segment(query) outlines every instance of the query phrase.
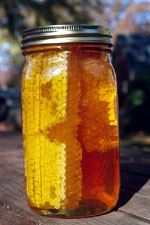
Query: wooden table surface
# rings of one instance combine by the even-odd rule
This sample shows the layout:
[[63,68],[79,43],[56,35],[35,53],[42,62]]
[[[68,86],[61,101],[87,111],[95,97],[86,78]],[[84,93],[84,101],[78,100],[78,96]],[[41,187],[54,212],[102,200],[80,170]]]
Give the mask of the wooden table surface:
[[41,216],[32,212],[27,205],[25,197],[24,186],[23,166],[21,136],[21,134],[5,133],[0,133],[0,225],[70,225],[118,225],[143,225],[150,224],[150,157],[150,153],[138,150],[121,148],[121,181],[122,183],[119,201],[117,207],[111,212],[104,215],[87,218],[77,219],[60,219]]

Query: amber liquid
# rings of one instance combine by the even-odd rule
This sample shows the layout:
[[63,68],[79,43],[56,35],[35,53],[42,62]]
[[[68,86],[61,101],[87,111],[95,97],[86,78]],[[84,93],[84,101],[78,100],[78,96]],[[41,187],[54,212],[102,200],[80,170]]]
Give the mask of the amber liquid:
[[31,208],[35,211],[46,215],[62,217],[75,217],[90,216],[103,213],[112,209],[117,203],[120,184],[119,169],[118,134],[117,97],[114,73],[110,65],[107,53],[90,49],[75,45],[71,50],[62,51],[50,50],[32,53],[26,56],[27,60],[23,75],[22,84],[22,109],[25,173],[27,200]]

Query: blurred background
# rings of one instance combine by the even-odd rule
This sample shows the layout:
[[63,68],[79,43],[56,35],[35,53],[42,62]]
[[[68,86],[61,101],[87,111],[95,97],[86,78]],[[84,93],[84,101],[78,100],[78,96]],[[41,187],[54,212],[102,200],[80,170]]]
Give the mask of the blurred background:
[[21,29],[37,26],[55,24],[68,24],[72,23],[105,25],[109,27],[113,34],[114,50],[111,56],[111,60],[116,71],[118,84],[119,102],[119,106],[121,145],[128,146],[135,148],[143,148],[145,151],[150,150],[150,99],[150,0],[145,1],[139,0],[52,0],[1,0],[0,5],[0,132],[13,131],[21,131],[21,119],[20,96],[20,84],[21,74],[24,63],[24,58],[21,52]]

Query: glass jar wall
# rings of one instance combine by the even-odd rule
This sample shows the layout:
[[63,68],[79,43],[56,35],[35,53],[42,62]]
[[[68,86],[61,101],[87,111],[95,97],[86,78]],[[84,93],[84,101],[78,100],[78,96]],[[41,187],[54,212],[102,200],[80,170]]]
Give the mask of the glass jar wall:
[[110,210],[116,205],[118,198],[120,185],[119,162],[119,149],[118,116],[117,91],[115,74],[109,60],[109,56],[110,52],[102,44],[69,43],[65,44],[56,44],[33,46],[24,48],[24,52],[26,60],[22,78],[22,109],[23,131],[24,160],[25,170],[25,181],[27,200],[29,205],[33,211],[46,215],[61,217],[81,217],[101,214]]

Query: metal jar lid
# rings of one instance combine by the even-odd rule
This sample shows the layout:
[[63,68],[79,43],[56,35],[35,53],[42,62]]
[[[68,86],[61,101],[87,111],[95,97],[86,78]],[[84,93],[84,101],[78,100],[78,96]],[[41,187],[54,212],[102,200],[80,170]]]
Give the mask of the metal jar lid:
[[112,36],[110,31],[109,28],[105,27],[106,26],[90,25],[75,24],[71,25],[52,25],[46,26],[27,29],[25,29],[22,33],[22,42],[23,48],[28,46],[48,44],[67,43],[80,43],[78,42],[87,43],[97,43],[109,45],[111,48],[112,44]]

